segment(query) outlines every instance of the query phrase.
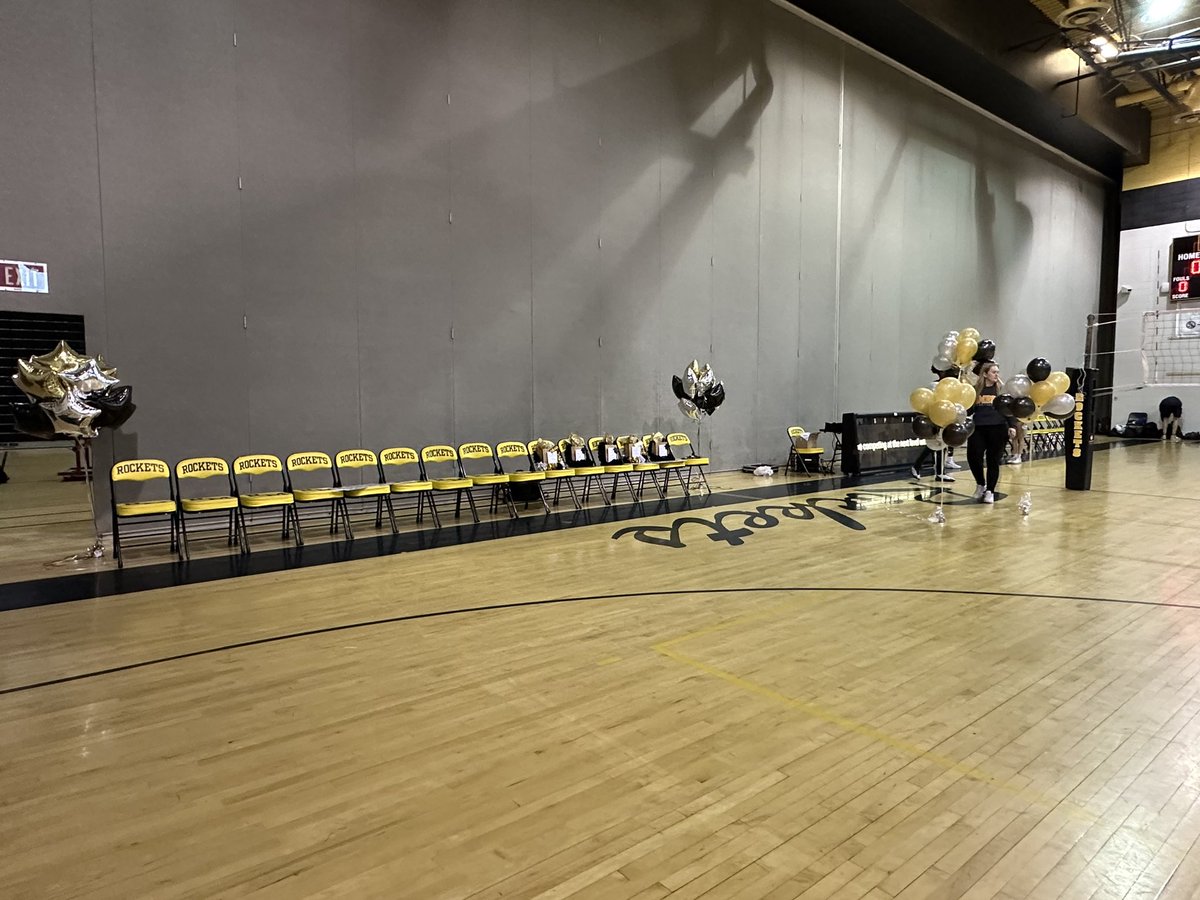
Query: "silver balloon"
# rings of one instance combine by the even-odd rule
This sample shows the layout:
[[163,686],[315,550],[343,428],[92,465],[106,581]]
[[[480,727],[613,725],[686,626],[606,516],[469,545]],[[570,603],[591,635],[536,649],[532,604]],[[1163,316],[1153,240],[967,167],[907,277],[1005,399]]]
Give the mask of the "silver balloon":
[[1074,410],[1076,403],[1074,398],[1071,394],[1063,393],[1054,397],[1045,404],[1043,408],[1044,412],[1050,415],[1061,416],[1066,416]]
[[685,370],[685,374],[683,380],[685,392],[691,397],[695,397],[698,391],[698,381],[699,373],[690,367]]
[[968,413],[966,408],[961,404],[955,404],[956,418],[956,423],[961,425],[966,423]]
[[118,383],[118,379],[107,375],[100,367],[96,358],[88,358],[84,362],[60,372],[59,376],[69,387],[82,394],[101,391]]
[[1027,375],[1021,374],[1016,374],[1003,385],[1003,392],[1009,394],[1014,397],[1024,397],[1028,396],[1032,384],[1031,380]]
[[697,380],[696,395],[703,395],[713,388],[716,383],[715,374],[707,362],[702,368],[699,376]]
[[687,399],[680,399],[678,405],[681,412],[695,420],[700,420],[700,413],[698,408],[695,403]]
[[92,426],[93,421],[102,411],[87,404],[82,396],[73,390],[69,390],[62,399],[51,401],[45,401],[40,404],[50,415],[56,433],[88,437],[95,437],[97,432]]
[[954,364],[952,358],[948,356],[939,354],[934,357],[931,364],[933,369],[940,372],[948,370],[952,368]]
[[938,436],[926,439],[926,444],[929,449],[935,451],[940,451],[946,449],[947,446],[941,437],[939,432]]

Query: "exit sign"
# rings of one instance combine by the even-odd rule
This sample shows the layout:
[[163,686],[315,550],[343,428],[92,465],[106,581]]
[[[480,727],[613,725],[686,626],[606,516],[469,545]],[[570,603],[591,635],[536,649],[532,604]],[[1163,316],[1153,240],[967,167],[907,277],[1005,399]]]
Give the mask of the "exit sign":
[[41,293],[48,293],[48,284],[47,265],[43,263],[28,262],[9,260],[0,260],[0,291],[7,291]]

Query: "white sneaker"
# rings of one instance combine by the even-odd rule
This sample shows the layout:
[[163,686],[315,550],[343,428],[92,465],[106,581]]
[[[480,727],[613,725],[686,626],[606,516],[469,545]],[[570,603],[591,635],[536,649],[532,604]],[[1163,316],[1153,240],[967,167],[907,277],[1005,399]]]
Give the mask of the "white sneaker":
[[944,465],[944,468],[948,470],[957,469],[963,468],[951,457],[946,457]]
[[987,504],[993,504],[995,500],[993,492],[985,490],[980,498],[980,502]]
[[1182,442],[1182,438],[1178,435],[1175,435],[1172,439],[1173,442]]
[[920,474],[916,467],[910,467],[910,471],[912,478],[916,479],[920,479]]
[[1013,454],[1005,461],[1009,464],[1022,464],[1022,456],[1018,454]]
[[948,475],[940,474],[935,476],[935,481],[940,482],[949,482],[951,483],[955,482],[955,478]]
[[987,494],[985,485],[981,484],[977,485],[976,489],[973,495],[973,499],[981,500],[986,492]]

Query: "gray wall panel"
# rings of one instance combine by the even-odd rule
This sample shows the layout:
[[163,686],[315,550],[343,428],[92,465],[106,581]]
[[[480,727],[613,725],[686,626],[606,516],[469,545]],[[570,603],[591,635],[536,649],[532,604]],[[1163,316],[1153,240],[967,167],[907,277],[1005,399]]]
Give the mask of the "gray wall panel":
[[361,442],[357,304],[355,198],[350,43],[350,4],[345,0],[247,0],[237,5],[239,41],[237,51],[239,131],[242,175],[244,297],[251,351],[247,355],[252,449],[269,451],[282,448],[334,450]]
[[530,249],[530,3],[479,4],[465,1],[454,4],[450,22],[451,104],[451,230],[454,324],[454,375],[455,443],[478,439],[492,443],[511,435],[522,436],[532,432],[532,315]]
[[134,389],[139,411],[123,430],[136,433],[141,453],[176,458],[188,455],[240,453],[247,445],[245,343],[240,302],[237,149],[233,100],[235,91],[230,3],[161,3],[148,0],[122,0],[97,7],[95,14],[96,81],[107,278],[107,355]]
[[721,27],[719,10],[711,0],[702,4],[681,0],[663,3],[662,26],[667,84],[660,117],[661,156],[659,163],[661,201],[658,238],[660,258],[659,349],[661,372],[657,380],[653,424],[655,431],[685,430],[695,436],[695,425],[680,413],[669,383],[672,375],[682,376],[690,360],[711,361],[713,340],[713,173],[716,151],[711,137],[715,132],[713,61]]
[[0,257],[45,262],[49,265],[50,295],[2,294],[0,302],[5,309],[83,314],[88,317],[88,340],[103,351],[103,278],[99,186],[89,4],[86,0],[18,0],[0,6],[0,32],[9,37],[0,56],[0,118],[7,124],[0,132],[0,156],[4,172],[0,187]]
[[540,0],[532,5],[531,118],[531,210],[532,214],[531,261],[533,300],[532,330],[534,435],[557,441],[574,430],[589,436],[600,428],[600,319],[598,219],[602,203],[600,168],[601,109],[598,84],[603,77],[603,59],[599,43],[601,8],[590,0]]
[[395,445],[420,447],[445,440],[454,431],[450,332],[452,324],[450,245],[450,110],[445,98],[450,88],[448,49],[448,7],[415,1],[357,0],[352,7],[353,27],[355,160],[358,231],[359,343],[364,445],[376,450]]
[[649,415],[656,406],[655,391],[661,380],[658,341],[662,322],[657,300],[660,280],[657,219],[660,202],[659,109],[666,75],[657,8],[623,1],[609,5],[602,27],[601,44],[606,73],[599,86],[602,128],[600,237],[601,385],[600,428],[613,433],[639,433],[651,424]]

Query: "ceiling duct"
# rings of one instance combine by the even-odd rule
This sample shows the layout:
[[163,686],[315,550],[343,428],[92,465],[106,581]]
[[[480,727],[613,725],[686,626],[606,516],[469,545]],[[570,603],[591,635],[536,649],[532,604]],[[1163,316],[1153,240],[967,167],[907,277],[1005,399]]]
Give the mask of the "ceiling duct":
[[1186,111],[1175,116],[1174,122],[1184,124],[1195,124],[1200,123],[1200,77],[1191,81],[1186,91],[1180,98],[1181,103],[1186,107]]
[[1093,2],[1093,0],[1071,0],[1067,8],[1056,17],[1056,23],[1062,28],[1067,29],[1074,28],[1079,29],[1088,28],[1101,22],[1111,10],[1111,4],[1103,2]]

